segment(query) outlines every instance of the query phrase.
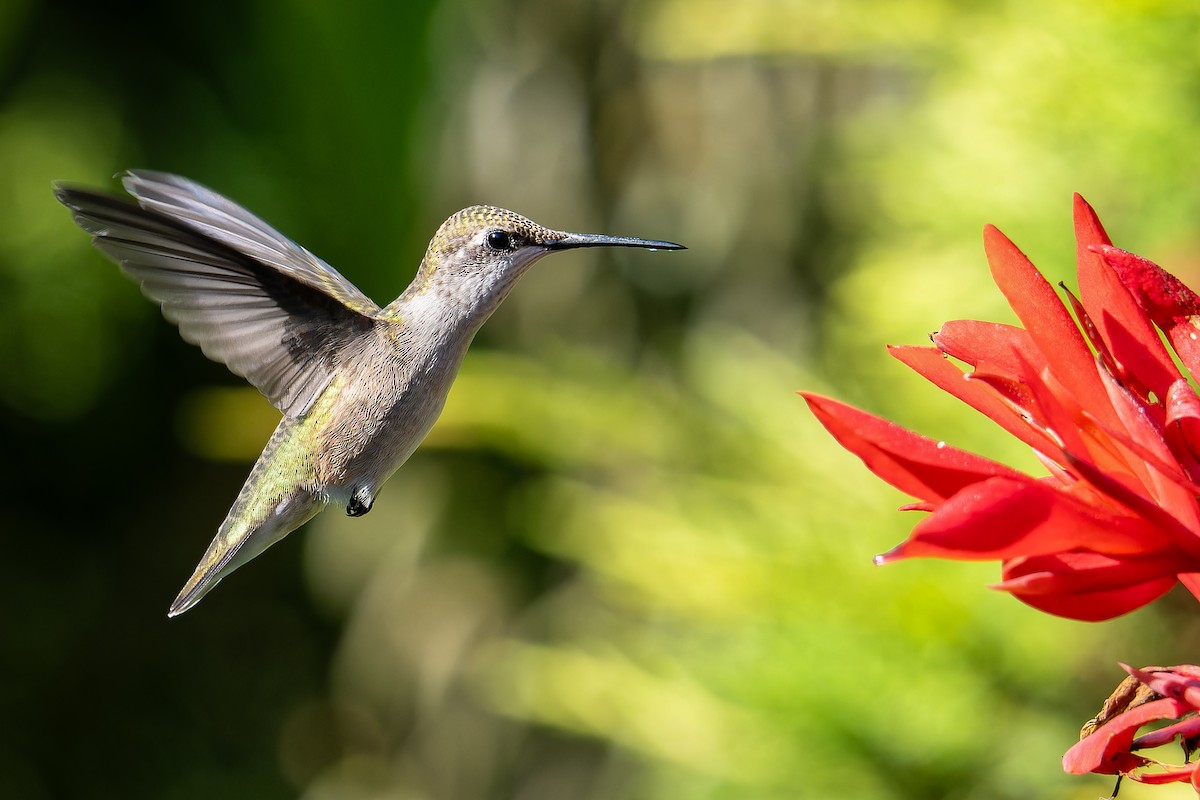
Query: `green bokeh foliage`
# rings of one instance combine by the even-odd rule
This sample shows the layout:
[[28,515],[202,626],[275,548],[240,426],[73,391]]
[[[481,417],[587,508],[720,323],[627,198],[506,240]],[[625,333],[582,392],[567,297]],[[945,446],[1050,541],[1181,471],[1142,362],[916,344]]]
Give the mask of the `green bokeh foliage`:
[[[1032,456],[886,357],[884,343],[919,343],[946,318],[1012,319],[988,278],[977,231],[996,222],[1055,280],[1072,282],[1071,191],[1093,201],[1115,239],[1197,283],[1198,12],[1187,2],[764,2],[457,0],[343,5],[267,0],[225,7],[12,2],[0,14],[0,418],[5,445],[0,568],[0,795],[18,797],[772,798],[1097,797],[1108,783],[1060,775],[1059,756],[1120,675],[1114,664],[1195,662],[1196,601],[1180,594],[1118,621],[1093,626],[1045,617],[987,588],[995,566],[913,562],[876,570],[869,558],[900,540],[916,517],[893,511],[904,499],[872,478],[813,422],[792,392],[803,386],[846,398],[937,437],[1036,471]],[[168,623],[164,609],[210,537],[275,419],[266,402],[180,340],[128,281],[93,252],[49,194],[52,179],[104,185],[130,165],[181,172],[243,202],[385,302],[406,284],[433,229],[447,213],[475,201],[507,205],[555,227],[679,239],[686,254],[582,253],[558,257],[532,272],[481,334],[434,434],[360,521],[328,513],[239,573],[190,614]]]

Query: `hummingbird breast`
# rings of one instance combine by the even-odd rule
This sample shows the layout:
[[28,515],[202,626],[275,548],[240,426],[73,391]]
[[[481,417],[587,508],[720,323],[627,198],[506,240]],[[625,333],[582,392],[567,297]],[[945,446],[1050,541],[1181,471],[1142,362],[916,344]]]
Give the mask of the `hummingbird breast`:
[[467,348],[431,342],[423,346],[397,324],[382,324],[359,351],[345,360],[328,387],[301,424],[311,428],[315,442],[313,466],[318,489],[337,502],[364,488],[371,496],[408,459],[429,432],[439,415]]

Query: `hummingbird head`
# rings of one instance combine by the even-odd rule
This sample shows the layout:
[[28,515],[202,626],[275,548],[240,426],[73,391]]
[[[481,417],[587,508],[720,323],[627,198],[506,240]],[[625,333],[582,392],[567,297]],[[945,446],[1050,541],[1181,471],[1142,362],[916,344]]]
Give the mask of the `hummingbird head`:
[[677,250],[686,248],[671,242],[589,234],[577,234],[552,230],[514,212],[491,206],[470,206],[454,214],[441,225],[431,241],[413,286],[422,294],[435,294],[449,305],[463,305],[486,316],[502,301],[516,281],[533,263],[552,252],[583,247],[611,246]]

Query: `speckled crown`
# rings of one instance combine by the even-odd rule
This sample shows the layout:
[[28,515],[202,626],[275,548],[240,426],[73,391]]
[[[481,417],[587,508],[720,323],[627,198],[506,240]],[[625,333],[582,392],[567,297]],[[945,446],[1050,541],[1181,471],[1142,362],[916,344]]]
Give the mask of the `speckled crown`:
[[502,208],[486,205],[475,205],[463,209],[449,217],[438,229],[429,244],[429,254],[452,252],[461,246],[465,240],[471,238],[480,230],[493,228],[506,231],[516,239],[537,243],[543,243],[560,240],[565,237],[563,233],[546,228],[519,214]]

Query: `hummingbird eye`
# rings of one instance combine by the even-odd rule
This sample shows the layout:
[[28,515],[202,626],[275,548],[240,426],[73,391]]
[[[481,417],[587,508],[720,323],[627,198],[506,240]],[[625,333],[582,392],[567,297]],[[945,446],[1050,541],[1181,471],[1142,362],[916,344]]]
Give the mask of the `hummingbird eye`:
[[489,248],[498,251],[506,251],[511,249],[512,243],[510,236],[507,232],[499,230],[493,230],[487,234],[485,241]]

